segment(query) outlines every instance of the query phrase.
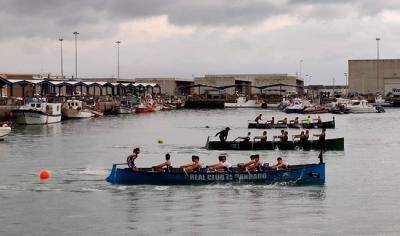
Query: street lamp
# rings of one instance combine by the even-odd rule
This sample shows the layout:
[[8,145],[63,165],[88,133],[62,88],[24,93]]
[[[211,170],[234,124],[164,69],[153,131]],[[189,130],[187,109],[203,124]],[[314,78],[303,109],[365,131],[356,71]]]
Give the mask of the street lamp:
[[302,65],[303,59],[300,59],[299,64],[299,78],[297,79],[301,79],[302,73]]
[[78,61],[77,52],[77,37],[79,33],[77,32],[73,32],[73,33],[75,37],[75,79],[79,78],[78,77],[77,66],[77,59]]
[[347,78],[348,74],[346,73],[344,73],[345,79],[345,83],[347,87],[348,85],[348,76]]
[[117,41],[115,42],[117,45],[117,78],[119,81],[120,77],[120,60],[119,49],[121,41]]
[[59,38],[60,44],[61,55],[60,53],[61,61],[61,78],[64,79],[63,68],[63,40],[64,40],[63,38]]
[[377,61],[376,59],[377,65],[377,92],[379,92],[379,44],[380,38],[376,38],[377,44]]

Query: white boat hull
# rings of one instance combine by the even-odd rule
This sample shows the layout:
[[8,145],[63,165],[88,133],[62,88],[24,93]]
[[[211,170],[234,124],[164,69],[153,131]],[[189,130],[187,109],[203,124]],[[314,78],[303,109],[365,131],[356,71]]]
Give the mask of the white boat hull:
[[224,107],[227,108],[261,108],[262,104],[261,102],[258,102],[254,100],[249,100],[249,101],[242,103],[224,103]]
[[61,121],[61,114],[55,115],[50,115],[46,113],[33,110],[18,110],[20,111],[15,111],[16,123],[29,125],[44,124],[56,123]]
[[119,107],[116,109],[116,113],[119,114],[129,114],[133,113],[133,109],[132,109],[128,107]]
[[79,119],[90,118],[94,116],[94,115],[91,111],[87,110],[80,110],[70,109],[62,112],[63,116],[68,119]]
[[356,107],[352,108],[353,107],[348,107],[346,108],[350,109],[351,114],[352,113],[377,113],[378,111],[375,107],[371,107],[361,108]]
[[4,140],[9,134],[11,132],[11,128],[9,127],[0,127],[0,140]]

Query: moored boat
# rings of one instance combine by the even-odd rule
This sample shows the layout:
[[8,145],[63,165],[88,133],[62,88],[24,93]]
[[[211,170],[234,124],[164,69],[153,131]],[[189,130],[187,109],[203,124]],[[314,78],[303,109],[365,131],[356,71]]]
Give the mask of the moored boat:
[[262,100],[257,100],[259,99],[253,100],[249,100],[245,95],[241,95],[236,98],[236,102],[234,103],[224,103],[224,107],[227,108],[261,108],[263,103]]
[[84,109],[82,103],[82,101],[73,99],[71,100],[67,100],[62,106],[62,116],[67,119],[80,119],[93,117],[95,115],[88,109]]
[[272,141],[258,142],[242,142],[228,141],[224,142],[218,141],[209,141],[209,136],[205,147],[209,150],[273,150],[277,149],[282,150],[296,150],[300,149],[305,150],[327,150],[344,151],[344,138],[325,139],[325,141],[313,140],[309,140],[305,142],[299,141],[290,141],[282,142],[278,141],[276,142]]
[[224,183],[245,183],[268,184],[282,182],[296,184],[323,184],[325,181],[325,163],[323,162],[322,153],[320,153],[319,159],[320,159],[319,163],[299,165],[289,165],[286,169],[273,170],[264,164],[257,172],[248,172],[235,167],[223,173],[215,172],[209,172],[205,169],[201,169],[197,172],[187,173],[180,168],[173,168],[166,172],[156,172],[152,171],[152,168],[141,168],[137,171],[134,171],[128,168],[118,168],[118,165],[127,165],[125,164],[113,164],[110,175],[105,180],[113,184],[144,184],[167,185],[203,184]]
[[61,103],[48,103],[45,98],[33,98],[28,101],[26,105],[21,107],[18,109],[12,111],[18,124],[25,124],[29,125],[40,124],[45,124],[56,123],[61,121]]
[[317,123],[313,123],[307,124],[308,123],[290,124],[275,124],[263,123],[249,122],[248,124],[248,128],[251,129],[281,129],[292,128],[297,129],[302,128],[307,129],[326,128],[332,129],[335,128],[335,120],[334,118],[332,119],[334,120]]
[[7,125],[2,125],[0,128],[0,141],[5,139],[9,135],[11,131],[11,127],[10,127]]
[[151,95],[150,96],[149,94],[145,96],[144,101],[137,106],[135,110],[136,113],[144,113],[158,111],[162,109],[162,107],[157,104],[153,99]]
[[350,110],[351,113],[374,113],[381,112],[383,111],[378,108],[371,105],[365,100],[351,100],[349,104],[346,105],[346,108]]

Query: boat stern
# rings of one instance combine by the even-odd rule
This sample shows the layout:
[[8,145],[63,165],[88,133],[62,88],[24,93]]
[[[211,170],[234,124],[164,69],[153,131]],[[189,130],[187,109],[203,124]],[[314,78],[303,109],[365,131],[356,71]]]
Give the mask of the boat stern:
[[106,181],[114,184],[115,182],[116,184],[117,167],[117,164],[113,164],[110,175],[106,178]]

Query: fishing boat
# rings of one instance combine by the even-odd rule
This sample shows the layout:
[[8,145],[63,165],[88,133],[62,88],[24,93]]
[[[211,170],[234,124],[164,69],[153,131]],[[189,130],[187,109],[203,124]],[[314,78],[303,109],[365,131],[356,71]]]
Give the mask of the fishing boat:
[[162,107],[157,104],[153,99],[151,95],[147,94],[144,99],[144,101],[139,104],[140,105],[136,107],[135,112],[138,113],[144,113],[158,111],[162,109]]
[[38,124],[45,124],[56,123],[61,121],[61,103],[48,103],[45,98],[33,98],[28,101],[26,105],[22,106],[18,109],[12,111],[16,119],[16,123],[21,124],[31,125]]
[[298,149],[307,150],[327,150],[344,151],[344,138],[327,139],[324,141],[315,140],[301,141],[289,141],[283,142],[277,141],[251,142],[253,141],[245,142],[227,141],[223,142],[219,141],[210,141],[208,136],[206,147],[209,150],[273,150],[277,149],[282,150],[300,150]]
[[2,124],[4,125],[0,127],[0,141],[6,139],[4,138],[8,138],[7,137],[11,131],[11,127],[7,126],[9,125]]
[[308,123],[288,124],[275,124],[263,123],[249,122],[248,124],[248,128],[251,129],[285,129],[289,128],[300,129],[300,128],[307,129],[312,129],[323,128],[334,129],[335,127],[335,120],[333,116],[333,120],[318,123],[314,123],[306,124]]
[[241,95],[236,98],[236,102],[234,103],[224,103],[224,107],[227,108],[261,108],[263,103],[262,100],[249,100],[245,95]]
[[155,172],[150,168],[140,168],[136,171],[126,168],[118,168],[119,165],[127,166],[125,164],[113,164],[110,175],[105,180],[113,184],[129,184],[133,185],[138,184],[172,185],[202,184],[227,183],[250,184],[248,183],[263,184],[270,184],[282,182],[296,184],[323,184],[325,181],[325,164],[323,161],[322,153],[319,154],[319,163],[298,165],[290,165],[283,169],[276,170],[272,170],[266,162],[260,169],[255,172],[248,172],[235,167],[223,173],[217,172],[208,172],[207,168],[203,168],[196,172],[188,173],[184,172],[182,168],[171,168],[164,172]]
[[372,106],[390,107],[394,106],[393,105],[393,102],[386,101],[381,95],[379,95],[375,98],[374,103],[371,103]]
[[131,114],[135,112],[136,108],[140,102],[138,99],[134,98],[129,98],[131,99],[124,99],[120,101],[119,105],[114,108],[116,114]]
[[313,106],[304,108],[303,113],[304,114],[313,114],[326,113],[328,111],[325,106],[321,105],[317,105]]
[[68,100],[63,104],[61,109],[62,111],[62,116],[67,119],[75,119],[90,118],[94,116],[96,116],[88,109],[84,109],[82,103],[82,101],[73,99],[74,100]]

